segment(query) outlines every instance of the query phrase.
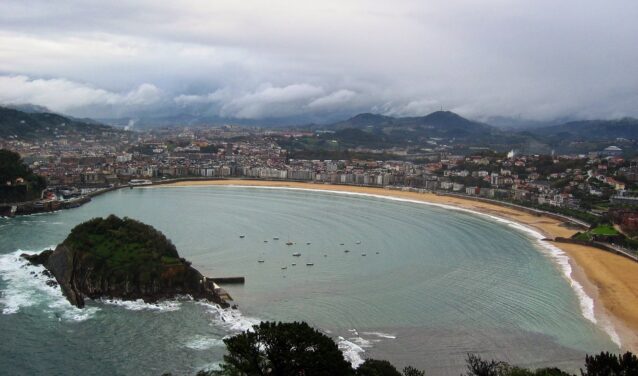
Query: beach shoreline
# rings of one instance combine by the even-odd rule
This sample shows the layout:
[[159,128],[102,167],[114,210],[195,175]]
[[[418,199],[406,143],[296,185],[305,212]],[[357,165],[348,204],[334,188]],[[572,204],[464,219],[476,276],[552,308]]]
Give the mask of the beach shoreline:
[[[568,277],[575,290],[581,289],[594,302],[593,318],[616,342],[620,341],[622,350],[638,352],[638,263],[603,250],[583,245],[553,242],[549,241],[551,245],[566,254],[570,268]],[[172,182],[158,186],[163,187],[228,186],[244,186],[300,189],[358,194],[420,202],[445,207],[451,207],[513,222],[541,234],[548,239],[559,237],[570,238],[577,230],[560,219],[542,215],[537,215],[508,206],[501,206],[495,203],[479,201],[453,196],[395,190],[373,187],[323,184],[283,181],[273,181],[228,179],[226,180],[204,180]]]

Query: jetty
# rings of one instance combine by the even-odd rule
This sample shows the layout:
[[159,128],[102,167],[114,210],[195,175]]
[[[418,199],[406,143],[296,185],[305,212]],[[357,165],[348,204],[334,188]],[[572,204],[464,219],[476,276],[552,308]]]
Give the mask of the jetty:
[[214,291],[226,304],[229,301],[234,301],[232,297],[225,289],[220,286],[220,284],[245,284],[245,277],[223,277],[215,278],[205,277],[206,283],[211,284]]
[[241,276],[237,276],[239,277],[226,277],[206,278],[209,280],[215,283],[220,284],[244,284],[245,282],[245,277]]

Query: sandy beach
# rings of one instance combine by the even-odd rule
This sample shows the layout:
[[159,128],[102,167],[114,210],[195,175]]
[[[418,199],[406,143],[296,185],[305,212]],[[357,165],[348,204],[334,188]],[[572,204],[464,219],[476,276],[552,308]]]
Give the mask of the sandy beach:
[[[573,271],[572,277],[581,284],[588,295],[595,300],[596,319],[603,325],[612,325],[622,343],[623,350],[638,352],[638,263],[614,254],[595,248],[580,245],[561,243],[552,243],[569,256]],[[390,190],[381,188],[274,181],[240,180],[187,181],[171,183],[162,186],[197,186],[232,185],[282,187],[339,191],[387,196],[453,206],[492,215],[519,223],[532,228],[549,238],[572,236],[577,230],[560,220],[545,216],[537,216],[517,209],[484,202],[429,193],[421,193]]]

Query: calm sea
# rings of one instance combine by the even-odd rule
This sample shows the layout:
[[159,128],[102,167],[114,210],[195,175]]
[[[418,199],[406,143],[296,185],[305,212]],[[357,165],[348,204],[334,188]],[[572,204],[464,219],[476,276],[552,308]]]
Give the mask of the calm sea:
[[[401,367],[409,364],[425,369],[430,376],[460,374],[467,352],[531,367],[554,365],[575,371],[582,364],[585,352],[619,351],[606,332],[585,317],[586,309],[556,260],[531,234],[478,215],[419,204],[362,196],[293,190],[235,187],[170,187],[116,191],[96,198],[81,208],[53,213],[0,220],[0,374],[99,375],[157,375],[165,372],[188,375],[217,364],[224,354],[222,338],[247,328],[258,320],[306,321],[333,337],[354,364],[366,357],[387,359]],[[48,287],[36,273],[41,269],[27,265],[17,257],[22,251],[37,252],[62,241],[74,226],[90,218],[112,214],[141,220],[163,231],[194,266],[207,276],[246,276],[245,286],[226,286],[240,308],[237,312],[223,311],[211,305],[183,300],[151,305],[135,302],[91,302],[83,311],[70,306],[55,287]]]

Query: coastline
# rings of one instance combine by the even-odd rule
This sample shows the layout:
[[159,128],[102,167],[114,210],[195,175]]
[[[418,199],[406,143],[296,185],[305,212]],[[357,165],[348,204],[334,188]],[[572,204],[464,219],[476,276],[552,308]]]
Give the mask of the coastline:
[[[638,352],[638,263],[599,249],[582,245],[538,240],[557,263],[565,262],[563,271],[576,293],[582,292],[585,297],[579,297],[584,317],[602,326],[615,342],[620,341],[622,350]],[[501,219],[521,225],[524,230],[532,230],[549,239],[572,236],[577,230],[558,219],[542,215],[536,215],[513,208],[491,203],[431,193],[421,193],[372,187],[305,183],[300,182],[229,179],[174,182],[160,185],[164,187],[221,186],[229,185],[283,188],[329,191],[377,196],[452,207],[485,215],[497,219]],[[593,307],[591,316],[586,312],[587,299],[592,301]]]

